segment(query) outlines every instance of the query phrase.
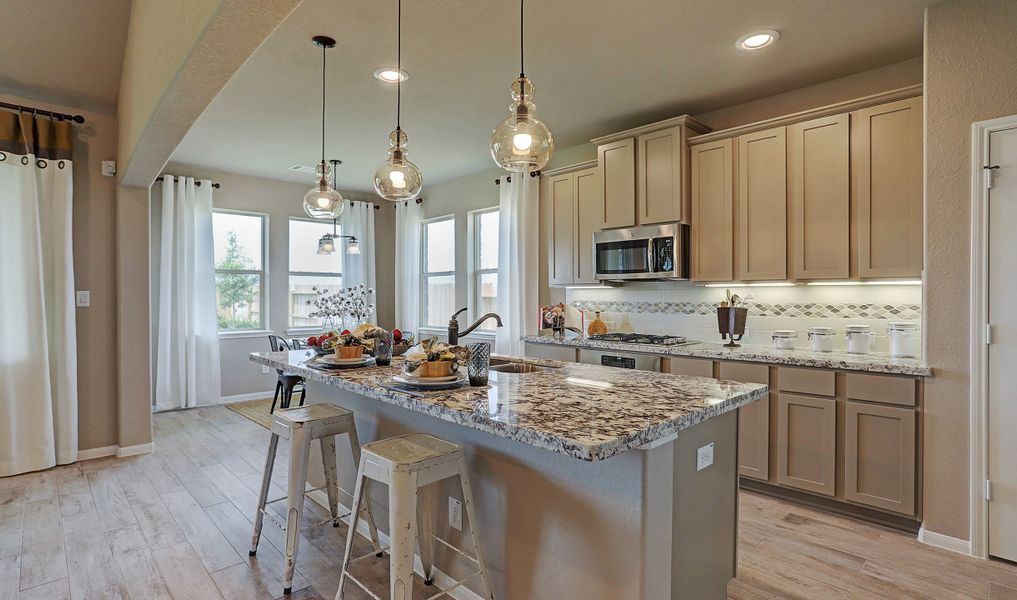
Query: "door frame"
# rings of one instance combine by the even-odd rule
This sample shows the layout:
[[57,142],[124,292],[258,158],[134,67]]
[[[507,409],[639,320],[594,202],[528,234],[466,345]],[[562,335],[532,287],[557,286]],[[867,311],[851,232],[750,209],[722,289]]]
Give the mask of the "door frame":
[[988,205],[989,189],[985,186],[986,172],[983,168],[989,155],[990,133],[1017,128],[1017,114],[1005,117],[972,123],[971,202],[970,323],[970,457],[970,543],[972,556],[988,558],[988,511],[986,493],[986,483],[988,476],[988,350],[987,338],[988,310]]

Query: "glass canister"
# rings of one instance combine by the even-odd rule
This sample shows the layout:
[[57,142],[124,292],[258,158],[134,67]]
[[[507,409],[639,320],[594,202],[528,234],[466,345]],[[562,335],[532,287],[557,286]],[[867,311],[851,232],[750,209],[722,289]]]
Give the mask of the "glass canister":
[[888,326],[887,331],[890,343],[890,352],[893,357],[900,358],[912,358],[917,356],[918,352],[918,324],[913,322],[891,322]]
[[835,331],[832,327],[809,327],[808,335],[811,350],[815,352],[832,352],[834,343]]
[[488,385],[491,349],[491,344],[486,342],[480,342],[467,345],[467,347],[470,351],[470,356],[467,363],[468,378],[471,386],[483,386]]
[[393,336],[391,332],[387,332],[383,335],[375,339],[375,346],[374,357],[377,366],[388,366],[391,362],[393,343]]
[[848,325],[845,329],[845,335],[847,343],[847,349],[848,353],[857,354],[867,354],[871,351],[871,346],[874,336],[869,325]]
[[795,349],[795,340],[798,336],[797,331],[793,330],[775,330],[772,335],[772,343],[774,348],[779,349]]

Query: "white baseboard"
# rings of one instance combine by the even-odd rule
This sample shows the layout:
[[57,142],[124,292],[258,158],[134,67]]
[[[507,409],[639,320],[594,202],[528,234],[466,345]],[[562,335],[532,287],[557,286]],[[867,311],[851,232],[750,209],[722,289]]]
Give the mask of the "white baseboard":
[[115,444],[110,446],[79,450],[77,454],[77,460],[81,461],[116,455],[118,448]]
[[154,450],[154,443],[149,443],[123,447],[118,447],[116,451],[116,456],[119,458],[152,453]]
[[[435,567],[434,572],[434,585],[440,589],[447,589],[456,584],[456,580],[446,573]],[[450,591],[446,594],[456,600],[483,600],[485,599],[463,586]],[[329,510],[327,493],[323,490],[315,490],[307,493],[307,497],[327,511]],[[358,520],[357,532],[366,539],[370,540],[369,528],[365,520]],[[418,576],[424,577],[422,563],[419,555],[414,554],[414,571]],[[384,547],[390,544],[388,535],[379,530],[379,543]],[[340,512],[350,512],[350,508],[340,503]],[[349,525],[350,516],[343,520]]]
[[970,541],[956,538],[927,530],[923,524],[918,533],[917,538],[919,542],[932,546],[963,554],[968,555],[972,555],[972,546]]
[[228,396],[222,396],[219,401],[224,404],[254,400],[264,399],[273,397],[275,392],[273,389],[268,391],[251,393]]

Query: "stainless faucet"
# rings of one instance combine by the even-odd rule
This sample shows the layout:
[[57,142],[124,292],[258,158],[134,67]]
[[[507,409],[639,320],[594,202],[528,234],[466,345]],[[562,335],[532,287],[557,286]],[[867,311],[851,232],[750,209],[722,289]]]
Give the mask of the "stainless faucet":
[[[458,344],[458,339],[460,335],[458,316],[467,310],[467,308],[462,308],[451,317],[448,327],[448,344],[453,345]],[[461,335],[466,336],[488,319],[493,318],[497,321],[497,327],[503,327],[502,321],[499,315],[492,312],[484,315],[461,332]]]

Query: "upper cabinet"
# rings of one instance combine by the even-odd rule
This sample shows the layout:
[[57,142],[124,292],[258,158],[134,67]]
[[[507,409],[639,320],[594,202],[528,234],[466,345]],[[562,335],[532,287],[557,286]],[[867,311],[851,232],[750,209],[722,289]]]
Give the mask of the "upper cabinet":
[[795,124],[788,128],[788,152],[792,214],[792,232],[795,279],[847,279],[850,273],[849,148],[849,115],[843,114]]
[[691,152],[691,279],[695,281],[730,281],[733,277],[733,147],[731,138],[692,147]]
[[594,254],[593,233],[604,228],[602,219],[604,200],[599,167],[591,167],[574,172],[576,234],[575,241],[573,276],[573,284],[593,284],[598,282],[594,276]]
[[920,277],[923,269],[923,201],[922,197],[923,149],[923,122],[921,98],[912,98],[852,112],[852,200],[857,208],[858,276],[863,277]]
[[705,132],[709,130],[686,115],[592,140],[598,147],[598,160],[604,198],[604,229],[680,221],[687,223],[691,220],[689,194],[689,157],[687,139],[690,134]]
[[783,280],[787,278],[787,153],[785,128],[780,127],[740,136],[737,140],[738,190],[736,195],[737,217],[735,236],[737,243],[737,278],[742,281]]
[[575,186],[574,173],[565,173],[546,178],[543,183],[543,200],[548,205],[545,210],[548,240],[548,276],[550,285],[572,284],[573,279],[573,257],[575,222],[574,218],[575,204]]
[[581,165],[572,170],[556,170],[542,178],[541,195],[543,227],[548,241],[548,284],[554,286],[596,283],[594,275],[593,233],[603,228],[604,197],[601,186],[600,170],[597,166]]

